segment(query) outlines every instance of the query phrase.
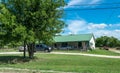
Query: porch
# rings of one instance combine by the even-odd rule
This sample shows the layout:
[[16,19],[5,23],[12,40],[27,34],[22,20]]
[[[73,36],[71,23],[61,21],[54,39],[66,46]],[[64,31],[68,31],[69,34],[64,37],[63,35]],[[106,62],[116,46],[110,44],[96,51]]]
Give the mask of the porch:
[[87,41],[84,41],[80,42],[58,42],[54,44],[54,48],[64,50],[75,50],[73,49],[80,50],[85,50],[89,49],[89,42]]

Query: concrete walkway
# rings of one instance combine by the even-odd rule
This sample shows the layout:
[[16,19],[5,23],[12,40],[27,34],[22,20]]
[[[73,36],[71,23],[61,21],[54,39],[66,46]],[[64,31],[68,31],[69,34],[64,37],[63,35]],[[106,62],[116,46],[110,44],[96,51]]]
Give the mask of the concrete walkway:
[[88,56],[97,57],[110,58],[119,58],[120,60],[120,56],[116,56],[104,55],[93,54],[89,54],[79,53],[69,53],[57,52],[51,52],[51,54],[57,54],[70,55],[77,55]]
[[[116,56],[104,55],[93,54],[89,54],[79,53],[71,53],[59,52],[50,52],[52,53],[47,53],[48,54],[57,54],[70,55],[77,55],[88,56],[97,57],[110,58],[119,58],[120,60],[120,56]],[[22,54],[24,52],[0,52],[0,54]],[[42,54],[46,54],[46,53],[42,53]]]

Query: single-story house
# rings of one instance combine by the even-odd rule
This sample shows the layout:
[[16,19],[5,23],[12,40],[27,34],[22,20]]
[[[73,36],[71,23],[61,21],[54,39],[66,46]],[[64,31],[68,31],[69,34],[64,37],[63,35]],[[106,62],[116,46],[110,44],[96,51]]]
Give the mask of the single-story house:
[[55,36],[54,40],[55,42],[53,46],[55,47],[53,48],[60,49],[77,49],[82,50],[95,49],[95,38],[93,34],[81,34],[75,35],[77,34],[73,34],[71,35],[61,35]]

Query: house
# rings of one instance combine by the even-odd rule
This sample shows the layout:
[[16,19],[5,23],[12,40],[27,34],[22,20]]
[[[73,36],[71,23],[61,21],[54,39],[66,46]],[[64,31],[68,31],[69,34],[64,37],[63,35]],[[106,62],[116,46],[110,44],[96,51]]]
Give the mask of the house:
[[55,36],[54,41],[55,41],[54,46],[55,48],[60,49],[77,49],[82,50],[95,49],[95,38],[93,34],[79,34],[77,35],[63,35]]

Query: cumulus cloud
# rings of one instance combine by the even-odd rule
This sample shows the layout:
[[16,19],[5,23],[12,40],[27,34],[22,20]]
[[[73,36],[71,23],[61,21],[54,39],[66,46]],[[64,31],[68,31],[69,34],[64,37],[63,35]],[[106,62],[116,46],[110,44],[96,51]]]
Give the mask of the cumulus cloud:
[[79,4],[83,2],[82,0],[70,0],[72,1],[68,2],[67,6],[63,7],[66,8],[70,8],[71,6]]
[[116,23],[118,24],[108,24],[108,27],[111,29],[120,29],[120,23]]
[[91,0],[90,4],[94,4],[100,2],[102,0]]
[[70,0],[66,6],[63,8],[69,8],[75,5],[86,4],[93,4],[103,1],[101,0]]
[[93,32],[96,37],[105,36],[110,36],[108,37],[112,36],[118,38],[120,41],[120,37],[118,33],[120,33],[120,29],[119,31],[117,30],[118,31],[114,30],[109,30],[105,29],[103,30],[97,30]]
[[116,29],[115,32],[120,33],[120,29]]
[[80,31],[85,30],[85,27],[83,27],[87,24],[86,21],[82,20],[71,20],[69,26],[68,24],[68,29],[71,33],[76,34]]
[[114,27],[119,26],[120,26],[120,23],[116,23],[118,24],[109,24],[109,26],[113,27],[116,26]]
[[75,5],[79,3],[83,2],[83,0],[71,0],[68,4],[68,6],[73,5]]
[[106,25],[108,24],[100,23],[102,24],[89,23],[87,21],[83,20],[70,20],[68,24],[68,29],[71,33],[76,34],[80,32],[81,31],[90,30],[103,29],[108,26]]
[[108,26],[107,25],[107,24],[102,23],[100,24],[88,23],[89,24],[88,29],[103,29]]
[[[68,23],[68,27],[66,28],[67,32],[66,34],[77,34],[84,33],[82,34],[89,33],[93,33],[96,37],[105,36],[113,36],[120,39],[120,37],[118,33],[120,33],[120,29],[116,29],[117,26],[118,28],[119,24],[110,24],[100,23],[98,24],[94,23],[90,23],[84,20],[80,19],[81,20],[69,20]],[[107,28],[110,28],[112,26],[113,27],[112,30]]]

